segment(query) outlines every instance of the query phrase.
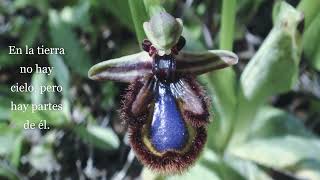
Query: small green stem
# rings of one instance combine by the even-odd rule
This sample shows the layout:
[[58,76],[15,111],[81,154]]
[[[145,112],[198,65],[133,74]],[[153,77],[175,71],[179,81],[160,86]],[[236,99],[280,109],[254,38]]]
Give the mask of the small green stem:
[[[220,153],[224,153],[225,150],[232,136],[233,131],[235,111],[237,110],[237,97],[238,93],[236,93],[236,80],[234,71],[230,67],[211,74],[210,78],[212,85],[213,83],[212,87],[218,94],[215,95],[218,102],[224,102],[230,106],[222,108],[228,108],[232,110],[227,113],[222,114],[222,120],[227,121],[225,127],[222,131],[223,135],[220,145],[217,150]],[[234,34],[236,14],[236,0],[223,0],[222,6],[222,10],[221,15],[222,13],[220,35],[219,49],[232,50],[233,48]],[[228,95],[223,91],[217,90],[222,87],[226,87],[230,88]],[[225,98],[227,95],[229,98],[227,101]]]
[[220,49],[231,50],[232,50],[233,46],[234,32],[235,23],[236,5],[236,0],[223,0],[222,9],[222,19],[221,23],[220,40],[220,45],[219,43]]

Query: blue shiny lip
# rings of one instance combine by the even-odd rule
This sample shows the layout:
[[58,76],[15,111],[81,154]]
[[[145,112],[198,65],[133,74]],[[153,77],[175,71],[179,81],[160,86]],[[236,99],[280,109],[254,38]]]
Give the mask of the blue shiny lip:
[[156,99],[152,121],[151,125],[150,134],[151,141],[156,150],[160,152],[164,152],[170,150],[179,150],[183,149],[188,139],[188,133],[186,125],[183,119],[178,107],[175,99],[170,89],[170,83],[158,82],[156,89]]

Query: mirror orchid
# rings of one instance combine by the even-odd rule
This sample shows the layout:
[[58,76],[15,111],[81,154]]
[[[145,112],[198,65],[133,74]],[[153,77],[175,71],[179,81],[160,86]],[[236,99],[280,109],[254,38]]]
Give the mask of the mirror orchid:
[[121,111],[121,117],[128,126],[129,137],[131,146],[140,161],[151,169],[161,173],[181,173],[193,164],[201,152],[205,144],[207,135],[206,128],[209,122],[209,101],[204,90],[196,80],[196,76],[211,71],[227,67],[237,63],[238,58],[234,53],[223,50],[210,50],[202,52],[186,52],[182,50],[186,42],[182,35],[183,24],[181,19],[172,17],[171,15],[165,12],[160,12],[152,17],[149,22],[144,22],[143,27],[148,38],[142,42],[143,51],[138,53],[122,57],[101,62],[93,66],[89,71],[88,75],[90,79],[97,80],[109,80],[130,83],[129,87],[123,99]]

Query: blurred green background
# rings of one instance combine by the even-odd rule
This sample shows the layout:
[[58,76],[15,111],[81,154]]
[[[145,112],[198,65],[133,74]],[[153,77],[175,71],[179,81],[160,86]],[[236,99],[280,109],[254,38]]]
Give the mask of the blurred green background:
[[[290,0],[286,1],[266,0],[99,0],[0,0],[0,179],[136,179],[213,179],[230,180],[301,179],[320,180],[320,175],[320,19],[320,0]],[[225,49],[235,51],[240,58],[240,62],[234,67],[207,74],[199,78],[212,100],[211,116],[213,120],[208,129],[208,142],[203,154],[193,168],[181,176],[160,176],[142,167],[130,150],[126,134],[126,129],[122,126],[118,111],[120,100],[128,85],[114,82],[97,83],[87,79],[87,71],[94,63],[140,51],[139,44],[145,35],[142,29],[142,23],[150,18],[158,9],[163,8],[176,17],[181,17],[184,22],[184,36],[188,40],[185,49],[195,51],[203,49]],[[8,55],[9,45],[35,47],[40,46],[65,48],[65,55]],[[63,87],[63,93],[14,93],[9,90],[12,84],[26,82],[35,86],[44,85],[59,85]],[[63,111],[43,111],[33,112],[10,111],[10,101],[17,103],[36,104],[50,103],[63,104]],[[19,66],[33,66],[36,64],[55,67],[54,74],[49,76],[41,74],[19,74]],[[27,119],[37,124],[46,119],[50,130],[24,130],[23,125]]]

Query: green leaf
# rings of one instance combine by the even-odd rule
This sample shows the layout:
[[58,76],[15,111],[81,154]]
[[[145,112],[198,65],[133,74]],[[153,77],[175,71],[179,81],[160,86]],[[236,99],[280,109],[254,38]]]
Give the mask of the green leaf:
[[202,179],[219,180],[221,179],[216,173],[209,168],[198,163],[189,170],[183,174],[181,175],[170,176],[165,179],[167,180],[189,180]]
[[203,34],[203,23],[199,17],[195,14],[192,9],[186,9],[186,10],[183,17],[183,25],[184,25],[182,34],[186,41],[185,48],[184,46],[183,50],[191,51],[195,51],[202,50],[200,51],[207,50],[207,49],[201,40],[202,39],[204,39]]
[[104,8],[108,11],[112,13],[120,22],[131,30],[133,31],[135,28],[134,29],[134,24],[132,20],[131,13],[129,10],[130,9],[128,0],[116,0],[118,1],[110,0],[101,1],[99,0],[94,0],[97,6],[99,6]]
[[319,37],[320,31],[320,13],[317,14],[317,15],[306,30],[303,36],[303,44],[305,55],[310,64],[317,70],[320,71],[320,47],[319,43],[320,39]]
[[15,147],[15,140],[18,139],[20,132],[20,130],[16,128],[11,127],[5,124],[0,124],[0,155],[1,157],[5,156],[9,156],[13,151]]
[[245,176],[244,176],[241,174],[235,169],[228,164],[224,159],[219,156],[216,155],[213,151],[209,150],[206,149],[200,159],[199,162],[206,167],[217,174],[220,178],[220,179],[237,180],[245,180]]
[[234,116],[233,131],[232,137],[230,143],[231,146],[236,146],[246,140],[250,131],[253,120],[261,106],[265,103],[268,97],[272,95],[289,91],[295,84],[298,78],[298,67],[300,59],[301,51],[300,33],[298,30],[299,23],[301,23],[303,19],[301,13],[283,1],[280,5],[279,13],[276,17],[276,22],[273,28],[261,46],[258,51],[245,68],[241,76],[238,92],[237,106],[236,110],[230,109],[236,112]]
[[303,160],[309,159],[320,160],[319,151],[320,153],[320,140],[313,138],[308,138],[296,136],[292,136],[284,136],[272,138],[262,139],[255,139],[248,142],[242,145],[235,147],[231,150],[232,154],[244,159],[251,160],[266,166],[274,168],[286,168],[294,165],[299,162]]
[[21,155],[22,155],[23,139],[23,137],[24,136],[20,135],[15,139],[14,144],[14,148],[12,152],[11,153],[10,161],[13,166],[17,168],[19,167]]
[[10,119],[9,118],[11,111],[11,101],[12,101],[17,104],[19,103],[23,103],[24,101],[24,97],[25,97],[23,93],[19,93],[13,94],[10,89],[10,86],[8,85],[2,84],[4,85],[0,85],[0,122],[2,120],[6,121]]
[[226,68],[218,71],[216,71],[204,76],[202,80],[206,83],[211,96],[212,102],[212,110],[211,116],[213,119],[213,124],[209,126],[208,143],[209,147],[219,152],[223,151],[228,142],[233,125],[235,120],[234,116],[237,102],[236,97],[236,84],[235,75],[234,71],[230,68]]
[[272,178],[255,164],[253,162],[239,158],[232,156],[234,155],[227,154],[224,160],[226,163],[227,164],[235,170],[239,172],[246,180],[273,180],[273,178]]
[[255,119],[253,122],[249,136],[249,139],[258,138],[264,138],[280,136],[289,135],[294,135],[301,136],[312,137],[312,135],[307,129],[304,125],[302,121],[294,116],[286,112],[279,109],[267,106],[260,108]]
[[120,142],[117,136],[113,131],[113,130],[109,128],[105,128],[94,125],[88,125],[87,127],[85,126],[79,126],[75,127],[74,132],[81,138],[88,143],[93,144],[94,146],[104,150],[114,150],[118,148],[120,144]]
[[316,0],[301,0],[297,8],[302,12],[303,12],[305,19],[305,27],[308,28],[311,23],[317,15],[318,13],[319,15],[320,1]]
[[103,96],[101,100],[101,107],[103,107],[107,109],[109,108],[113,108],[117,102],[116,103],[116,98],[119,94],[119,90],[115,83],[111,81],[107,81],[109,82],[103,83],[102,88],[102,92]]
[[299,60],[300,60],[301,50],[300,34],[297,28],[303,19],[303,15],[292,7],[285,3],[281,3],[279,13],[274,27],[265,40],[255,55],[246,67],[241,76],[241,89],[243,90],[244,94],[247,99],[252,99],[256,98],[263,99],[271,95],[278,93],[282,93],[290,90],[297,81]]
[[33,112],[31,107],[29,107],[26,112],[20,111],[11,111],[10,118],[12,123],[14,123],[17,127],[22,128],[23,128],[28,119],[30,123],[35,123],[37,127],[39,124],[40,123],[44,123],[43,119],[44,120],[46,120],[47,126],[48,127],[50,128],[50,126],[55,126],[57,127],[65,125],[69,123],[68,121],[60,111],[46,110],[37,111]]
[[144,167],[141,173],[141,179],[144,180],[165,180],[165,177],[150,170],[146,167]]
[[149,17],[146,12],[145,5],[144,7],[143,1],[132,0],[128,0],[131,14],[132,19],[134,24],[135,30],[137,37],[139,45],[141,46],[141,44],[145,38],[146,37],[145,33],[143,29],[143,23],[147,21],[148,21]]
[[320,179],[320,161],[312,160],[308,160],[300,162],[294,167],[295,173],[295,175],[299,178],[304,179],[308,179],[313,180]]
[[8,105],[10,105],[10,99],[0,96],[0,102],[1,100],[0,107],[0,124],[3,121],[9,120],[8,119],[10,112],[11,109],[8,108]]
[[52,41],[54,47],[64,48],[65,53],[64,57],[66,63],[70,68],[72,70],[81,75],[86,76],[87,76],[87,72],[91,65],[90,57],[88,54],[80,44],[79,40],[76,37],[71,28],[69,24],[63,22],[61,19],[60,15],[54,10],[50,10],[49,13],[49,27],[50,37]]
[[65,97],[69,97],[70,79],[70,75],[69,70],[65,64],[62,57],[59,55],[49,55],[49,62],[52,67],[54,67],[54,76],[56,79],[59,85],[63,87],[63,92],[62,92]]
[[13,180],[17,180],[19,179],[14,172],[10,171],[10,169],[7,169],[10,167],[6,167],[8,166],[2,164],[1,162],[0,165],[0,178],[8,179]]
[[[208,88],[212,94],[213,104],[214,110],[212,110],[218,114],[215,117],[215,126],[211,126],[209,130],[209,146],[219,152],[224,151],[230,139],[235,118],[234,118],[236,107],[236,99],[237,95],[236,90],[236,84],[235,73],[232,68],[227,68],[222,70],[210,73],[205,80],[208,84]],[[220,49],[229,50],[233,50],[234,33],[236,13],[236,6],[237,2],[234,0],[222,0],[222,16],[220,33],[219,37],[220,37],[219,45]]]
[[80,0],[77,4],[71,7],[69,6],[64,7],[61,12],[61,19],[65,22],[72,25],[73,26],[79,26],[83,28],[83,29],[87,29],[91,27],[90,20],[89,12],[90,8],[90,1],[84,0]]
[[0,69],[3,69],[9,67],[14,66],[22,62],[23,59],[21,55],[10,55],[8,54],[9,50],[9,48],[5,49],[1,49],[0,52]]
[[[226,161],[209,149],[205,149],[202,155],[195,165],[181,175],[166,176],[158,174],[149,170],[145,167],[142,173],[142,178],[145,179],[154,179],[158,180],[169,179],[202,179],[200,178],[214,179],[225,180],[223,179],[232,180],[244,180],[246,176],[241,175],[238,171],[229,165]],[[246,173],[245,171],[244,174]]]
[[15,0],[13,3],[15,9],[22,9],[27,7],[30,6],[36,7],[37,9],[41,11],[41,13],[46,13],[49,7],[49,1],[37,0]]
[[34,42],[36,41],[38,36],[41,29],[42,22],[43,22],[42,18],[38,17],[40,18],[35,18],[30,21],[26,21],[26,24],[22,31],[23,33],[20,34],[21,38],[20,45],[20,47],[25,47],[27,44],[29,48],[33,46]]
[[40,104],[44,102],[45,102],[45,94],[47,93],[41,93],[40,87],[42,86],[46,86],[48,81],[47,75],[42,73],[40,74],[34,73],[32,76],[32,86],[34,87],[34,91],[31,94],[31,99],[33,104]]

